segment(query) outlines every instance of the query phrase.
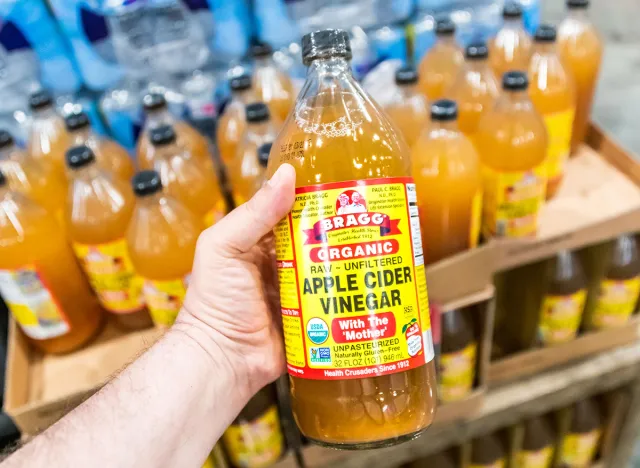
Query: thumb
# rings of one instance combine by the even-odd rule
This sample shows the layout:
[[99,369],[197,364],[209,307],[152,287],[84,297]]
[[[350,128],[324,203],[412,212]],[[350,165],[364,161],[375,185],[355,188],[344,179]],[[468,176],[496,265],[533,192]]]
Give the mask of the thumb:
[[289,164],[282,164],[276,172],[248,202],[238,207],[209,229],[209,237],[213,239],[217,246],[231,253],[245,253],[258,243],[262,237],[271,231],[275,226],[292,208],[295,196],[295,169]]

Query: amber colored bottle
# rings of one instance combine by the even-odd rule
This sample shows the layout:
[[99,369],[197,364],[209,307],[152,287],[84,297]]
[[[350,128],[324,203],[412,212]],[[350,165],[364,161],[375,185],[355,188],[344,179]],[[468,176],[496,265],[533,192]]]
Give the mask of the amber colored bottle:
[[178,144],[176,131],[169,125],[165,125],[152,129],[150,135],[150,140],[154,150],[153,167],[160,175],[165,192],[182,203],[201,219],[205,226],[211,226],[226,214],[226,206],[212,164],[207,167],[202,167],[202,163],[196,160],[186,148]]
[[527,94],[528,80],[524,72],[507,72],[503,78],[503,91],[494,108],[483,116],[474,139],[480,156],[483,175],[483,234],[485,238],[498,237],[522,237],[533,236],[537,233],[539,213],[544,203],[546,186],[546,165],[547,137],[543,120],[536,111]]
[[70,147],[85,145],[93,151],[99,166],[114,174],[122,180],[129,183],[134,174],[134,166],[131,158],[125,149],[113,140],[99,136],[91,128],[89,119],[86,113],[82,111],[78,111],[70,114],[65,117],[65,122],[66,128],[69,133]]
[[21,150],[16,146],[12,136],[9,132],[0,129],[0,168],[7,179],[11,189],[20,192],[51,212],[58,221],[62,221],[67,194],[67,183],[52,166],[47,165],[45,161],[37,161],[27,153]]
[[253,80],[253,89],[256,95],[258,101],[266,103],[273,115],[275,121],[284,122],[293,107],[296,98],[293,84],[289,76],[277,67],[272,57],[273,51],[270,45],[262,43],[252,45],[249,52],[254,61]]
[[65,153],[68,148],[69,137],[66,131],[63,119],[57,113],[51,96],[45,91],[39,91],[32,94],[29,99],[29,107],[33,114],[33,119],[28,139],[28,153],[35,159],[39,161],[44,160],[43,164],[51,165],[61,178],[66,180],[65,169]]
[[270,111],[265,103],[253,103],[246,106],[246,120],[247,124],[245,132],[238,146],[234,160],[229,166],[229,175],[235,204],[238,206],[247,201],[255,191],[256,181],[262,177],[264,170],[261,166],[257,157],[259,147],[267,143],[273,143],[278,135],[278,130],[270,118]]
[[83,346],[98,332],[103,320],[103,312],[77,262],[65,236],[53,214],[19,192],[10,190],[4,174],[0,171],[0,292],[13,316],[31,343],[43,352],[56,354],[69,352]]
[[543,415],[531,418],[524,422],[524,431],[521,450],[518,452],[516,466],[515,468],[551,468],[554,456],[555,440],[556,439],[555,432],[547,419]]
[[473,323],[467,310],[453,309],[442,313],[442,324],[441,353],[439,361],[438,378],[439,378],[438,395],[441,402],[447,403],[466,398],[473,390],[476,373],[476,368],[478,349]]
[[150,143],[150,134],[152,129],[165,125],[172,125],[175,129],[179,145],[183,146],[198,162],[202,163],[203,167],[209,167],[212,163],[208,145],[206,138],[187,123],[174,117],[169,110],[166,100],[162,94],[146,94],[143,99],[143,105],[146,116],[146,120],[138,141],[137,154],[137,161],[139,169],[152,169],[155,155],[155,148]]
[[560,449],[559,466],[562,468],[580,468],[590,466],[594,459],[597,452],[603,429],[603,422],[602,417],[598,403],[593,398],[589,398],[576,402],[572,409],[571,423],[568,433],[564,435]]
[[506,468],[506,454],[504,446],[499,436],[491,433],[473,439],[471,446],[471,459],[469,468]]
[[204,227],[203,220],[177,200],[163,193],[160,175],[155,171],[146,170],[136,174],[132,182],[136,200],[135,208],[126,233],[127,244],[131,260],[135,270],[144,280],[143,292],[145,301],[155,325],[161,327],[171,327],[182,306],[191,272],[197,240]]
[[466,47],[465,52],[466,60],[451,89],[450,96],[458,105],[458,124],[461,131],[469,137],[473,137],[483,115],[494,106],[499,93],[499,84],[488,62],[488,49],[485,43],[475,43]]
[[227,165],[231,164],[236,155],[237,147],[245,131],[246,126],[245,113],[245,106],[257,100],[252,90],[251,75],[243,75],[230,80],[230,85],[232,96],[231,100],[227,105],[219,119],[217,129],[217,141],[222,161]]
[[457,127],[457,106],[454,101],[440,100],[431,105],[431,123],[414,145],[411,158],[413,175],[416,185],[419,202],[421,225],[425,263],[429,264],[476,246],[480,230],[482,201],[479,157],[473,144]]
[[532,52],[532,41],[524,27],[522,17],[523,17],[522,6],[510,0],[505,6],[503,12],[504,24],[495,37],[491,40],[489,45],[490,51],[490,63],[497,78],[501,80],[504,74],[510,71],[527,71],[529,67],[529,63]]
[[552,198],[556,193],[562,180],[566,163],[570,153],[572,128],[576,109],[574,84],[572,79],[562,63],[556,51],[556,31],[553,26],[543,25],[538,28],[534,37],[534,47],[529,72],[530,85],[529,92],[532,101],[537,111],[543,118],[547,132],[548,144],[546,165],[548,180],[546,198]]
[[397,89],[392,99],[385,108],[387,114],[400,131],[411,149],[422,132],[425,128],[429,118],[429,108],[426,97],[417,89],[418,75],[415,69],[411,67],[405,67],[397,70],[395,77],[395,81]]
[[436,23],[435,31],[437,38],[437,42],[427,53],[420,62],[419,69],[419,87],[421,91],[431,102],[446,97],[450,97],[448,93],[464,61],[464,57],[462,51],[456,42],[455,35],[455,25],[450,19],[441,20]]
[[584,255],[588,275],[590,279],[590,285],[584,323],[584,328],[588,330],[597,330],[616,327],[624,325],[636,310],[640,294],[640,258],[637,240],[632,234],[625,234],[612,241],[599,246],[595,246],[585,250]]
[[284,452],[284,438],[281,430],[275,386],[271,384],[263,388],[252,398],[225,432],[222,437],[231,465],[237,468],[260,468],[267,467],[276,462]]
[[148,327],[152,323],[144,302],[142,292],[142,279],[136,274],[129,256],[125,235],[135,204],[134,196],[130,185],[99,167],[91,149],[85,146],[79,146],[70,149],[67,153],[67,164],[70,170],[70,185],[66,208],[66,222],[68,233],[77,256],[87,275],[92,286],[104,308],[110,312],[115,323],[124,328],[137,329]]
[[[413,438],[432,423],[436,405],[436,380],[417,209],[409,203],[415,203],[415,187],[410,176],[409,150],[385,115],[354,80],[350,68],[351,50],[347,32],[339,30],[323,30],[304,36],[302,44],[304,62],[310,69],[293,114],[274,143],[267,173],[270,178],[283,163],[291,164],[296,172],[296,200],[291,212],[275,229],[282,315],[286,333],[287,360],[291,383],[292,406],[298,426],[308,439],[327,446],[360,448],[385,446]],[[393,351],[386,338],[400,346]],[[302,330],[309,339],[302,341]]]
[[545,346],[567,342],[575,338],[583,318],[588,284],[580,260],[576,254],[567,250],[562,250],[550,261],[547,270],[546,289],[543,296],[538,317],[538,343]]
[[558,29],[558,45],[559,53],[565,65],[570,72],[574,81],[577,99],[576,114],[573,127],[572,146],[572,152],[585,140],[590,118],[593,99],[596,87],[602,59],[604,46],[602,40],[593,23],[589,20],[587,11],[590,2],[586,0],[567,0],[568,14]]

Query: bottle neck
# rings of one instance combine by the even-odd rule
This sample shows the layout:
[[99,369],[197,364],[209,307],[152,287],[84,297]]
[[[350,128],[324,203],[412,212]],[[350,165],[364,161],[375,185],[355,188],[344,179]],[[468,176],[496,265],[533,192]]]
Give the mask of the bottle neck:
[[71,175],[70,177],[72,181],[76,180],[84,182],[89,183],[100,175],[100,171],[97,165],[93,162],[83,167],[75,169],[70,170]]
[[615,241],[613,265],[627,265],[633,262],[637,255],[637,249],[635,241],[632,236],[626,234],[617,238]]
[[271,121],[267,120],[262,122],[258,122],[248,123],[247,128],[248,132],[260,136],[268,135],[272,128]]
[[514,91],[512,90],[506,90],[502,93],[505,100],[513,106],[518,108],[522,107],[526,107],[530,105],[530,99],[527,90]]
[[404,99],[408,99],[414,96],[419,93],[418,89],[417,84],[403,84],[398,86],[401,94]]
[[505,18],[504,20],[503,27],[506,29],[517,30],[524,29],[523,26],[523,22],[522,18]]
[[173,116],[166,107],[164,108],[158,109],[147,113],[147,122],[149,127],[156,127],[165,124],[173,124],[175,120]]
[[16,159],[16,155],[18,151],[17,145],[13,145],[9,146],[1,150],[0,151],[0,161],[5,161],[3,162],[14,160]]
[[270,54],[269,56],[259,57],[254,59],[255,61],[255,65],[257,68],[261,68],[275,66],[275,63],[272,56]]
[[589,12],[587,8],[578,8],[576,9],[570,9],[567,16],[569,19],[581,22],[588,23],[590,22]]
[[432,120],[429,127],[431,132],[436,132],[444,134],[454,132],[458,132],[459,129],[457,120],[446,121],[442,121]]
[[457,45],[455,35],[447,35],[445,36],[439,36],[437,40],[437,43],[442,46],[449,47],[456,47]]
[[344,73],[351,74],[351,69],[349,61],[343,57],[335,57],[320,58],[311,62],[308,69],[308,75],[315,74],[320,75],[318,76],[329,75],[336,76]]
[[72,145],[75,146],[84,145],[89,139],[93,137],[93,133],[90,127],[86,127],[74,131],[70,134],[72,141]]
[[33,113],[34,119],[43,120],[49,119],[57,117],[56,109],[52,106],[48,107],[46,107],[46,108],[33,111]]
[[555,54],[556,50],[556,42],[534,42],[534,53],[539,55],[550,56]]
[[252,102],[254,97],[253,92],[251,88],[248,89],[240,91],[237,91],[233,92],[233,98],[238,101],[240,102],[245,106],[251,103]]
[[148,209],[158,206],[163,203],[164,195],[161,189],[157,192],[149,195],[142,195],[144,196],[136,195],[136,204],[142,207]]

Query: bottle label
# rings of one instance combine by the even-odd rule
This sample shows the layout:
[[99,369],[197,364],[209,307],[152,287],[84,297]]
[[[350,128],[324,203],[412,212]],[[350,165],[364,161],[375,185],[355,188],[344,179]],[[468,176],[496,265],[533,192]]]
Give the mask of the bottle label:
[[219,221],[225,216],[226,212],[226,204],[224,200],[220,198],[215,204],[213,208],[205,215],[204,219],[205,227],[209,227],[213,225]]
[[35,340],[43,340],[62,336],[70,331],[70,326],[61,308],[41,276],[33,266],[26,266],[19,269],[11,270],[0,270],[0,292],[13,316],[26,335]]
[[575,109],[572,109],[544,116],[544,121],[548,136],[547,165],[548,177],[550,181],[561,176],[564,172],[566,163],[569,157],[571,145],[572,130],[575,113]]
[[159,281],[146,279],[144,282],[144,297],[151,316],[155,325],[160,326],[171,326],[174,322],[182,306],[188,285],[188,277],[183,279]]
[[483,175],[484,196],[483,207],[483,235],[488,238],[493,237],[524,237],[536,235],[537,230],[539,212],[544,202],[546,186],[546,170],[544,164],[530,171],[524,172],[499,172],[485,166],[482,171]]
[[210,455],[205,461],[205,462],[202,467],[203,468],[215,468],[215,463],[213,457],[213,455]]
[[282,313],[289,374],[302,378],[324,380],[356,379],[403,372],[423,365],[434,358],[415,185],[410,177],[359,180],[302,187],[296,189],[296,198],[292,211],[275,228]]
[[529,451],[523,450],[518,453],[518,468],[550,468],[553,457],[553,447],[550,446],[536,451]]
[[73,247],[102,305],[111,312],[122,314],[136,312],[144,307],[143,292],[143,280],[135,272],[129,256],[125,239],[122,239],[108,243],[96,245],[89,245],[74,243]]
[[442,354],[440,358],[439,375],[440,380],[439,391],[439,397],[442,402],[449,402],[459,400],[465,397],[471,392],[475,377],[477,347],[476,343],[471,343],[461,351],[450,353]]
[[640,294],[640,276],[625,280],[614,280],[606,279],[601,282],[597,300],[593,315],[593,323],[596,328],[608,328],[620,326],[625,324],[634,311]]
[[586,290],[583,289],[568,295],[546,295],[543,300],[540,315],[540,321],[538,330],[541,342],[546,345],[562,343],[569,341],[575,338],[582,318],[586,297]]
[[567,434],[564,438],[562,445],[561,465],[574,467],[587,466],[591,463],[595,455],[600,437],[600,430],[596,430],[583,434]]
[[469,242],[470,248],[474,248],[478,245],[482,221],[482,191],[478,190],[473,199],[472,203],[471,220],[470,235]]
[[469,465],[469,468],[505,468],[506,464],[504,460],[500,459],[492,463],[486,464],[473,464]]
[[228,454],[234,466],[241,467],[259,468],[269,466],[280,458],[283,448],[283,441],[277,407],[273,405],[263,414],[253,421],[233,424],[224,432],[223,439]]

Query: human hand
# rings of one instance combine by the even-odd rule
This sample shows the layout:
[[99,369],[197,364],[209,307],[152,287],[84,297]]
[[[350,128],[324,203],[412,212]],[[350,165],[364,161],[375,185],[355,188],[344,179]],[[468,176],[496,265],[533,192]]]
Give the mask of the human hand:
[[181,311],[174,327],[188,334],[217,362],[222,359],[235,375],[238,391],[250,391],[249,397],[284,372],[285,364],[281,328],[277,276],[274,261],[272,229],[291,210],[295,195],[295,169],[285,163],[262,188],[246,203],[235,209],[215,225],[203,232],[198,240],[190,285]]

